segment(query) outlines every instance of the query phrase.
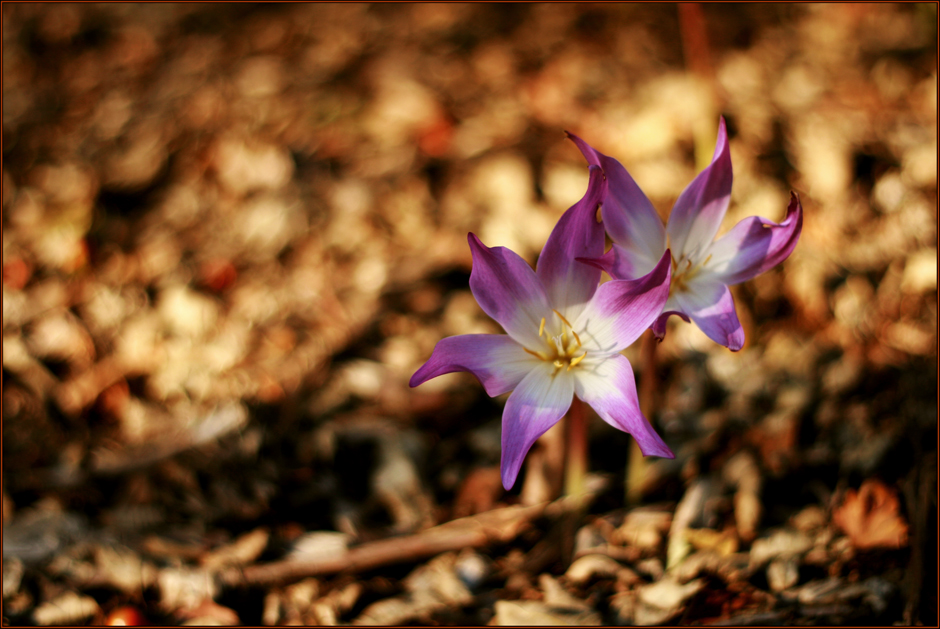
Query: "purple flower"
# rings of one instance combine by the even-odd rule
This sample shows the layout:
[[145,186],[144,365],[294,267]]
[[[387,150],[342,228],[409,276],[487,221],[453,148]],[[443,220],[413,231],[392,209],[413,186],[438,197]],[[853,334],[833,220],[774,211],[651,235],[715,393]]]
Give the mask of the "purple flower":
[[669,255],[665,255],[646,277],[628,281],[611,281],[599,286],[600,269],[575,261],[579,257],[596,258],[604,254],[604,227],[596,218],[597,208],[605,196],[607,183],[600,168],[592,165],[587,195],[562,215],[540,255],[535,272],[519,255],[504,247],[486,247],[472,232],[468,237],[473,259],[470,288],[482,309],[502,326],[508,335],[469,334],[439,340],[429,360],[410,378],[412,388],[442,374],[465,370],[475,375],[491,397],[511,391],[503,412],[501,472],[504,488],[513,487],[525,456],[536,440],[567,413],[574,394],[593,407],[608,424],[633,435],[645,455],[675,456],[640,412],[633,372],[629,361],[619,353],[640,336],[661,312],[667,298],[670,273]]
[[717,143],[712,161],[681,194],[675,203],[665,228],[651,203],[622,165],[617,160],[601,154],[577,137],[571,136],[590,164],[600,166],[607,177],[609,193],[602,203],[603,222],[614,244],[610,251],[589,261],[618,279],[633,279],[650,271],[667,249],[672,251],[672,276],[669,297],[662,313],[651,327],[657,337],[663,339],[667,318],[673,314],[694,322],[709,338],[733,351],[741,350],[744,342],[744,332],[738,319],[729,286],[751,279],[785,260],[796,246],[802,227],[802,209],[798,196],[792,192],[785,220],[778,224],[757,216],[744,219],[719,239],[714,240],[729,204],[732,184],[732,168],[725,121],[721,118]]

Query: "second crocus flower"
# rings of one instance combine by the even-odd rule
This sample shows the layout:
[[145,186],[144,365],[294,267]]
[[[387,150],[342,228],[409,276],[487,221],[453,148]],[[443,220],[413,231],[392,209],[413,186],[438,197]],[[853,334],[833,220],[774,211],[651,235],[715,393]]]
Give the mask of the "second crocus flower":
[[668,317],[674,314],[694,323],[712,340],[736,352],[744,346],[744,332],[736,313],[729,286],[748,280],[772,268],[787,258],[797,244],[801,231],[803,214],[799,198],[792,192],[785,219],[779,224],[757,216],[744,219],[719,239],[715,238],[729,205],[732,183],[732,167],[725,121],[721,118],[717,143],[711,164],[702,171],[677,199],[665,227],[651,203],[626,170],[617,160],[602,154],[577,137],[571,136],[589,163],[603,169],[608,181],[608,193],[602,204],[603,221],[614,246],[604,255],[590,261],[617,279],[633,279],[650,272],[667,249],[672,251],[672,276],[669,297],[662,313],[651,327],[656,337],[663,338]]

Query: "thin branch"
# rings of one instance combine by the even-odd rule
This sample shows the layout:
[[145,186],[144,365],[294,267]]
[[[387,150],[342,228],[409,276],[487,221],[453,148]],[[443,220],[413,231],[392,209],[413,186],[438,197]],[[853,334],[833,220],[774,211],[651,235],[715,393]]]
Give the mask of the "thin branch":
[[391,564],[413,561],[445,552],[468,548],[478,548],[494,542],[508,542],[521,533],[532,520],[543,513],[547,504],[504,507],[480,514],[447,522],[412,535],[366,543],[334,556],[305,561],[285,560],[237,569],[230,569],[222,573],[222,581],[230,585],[254,585],[293,581],[306,577],[343,572],[359,572]]

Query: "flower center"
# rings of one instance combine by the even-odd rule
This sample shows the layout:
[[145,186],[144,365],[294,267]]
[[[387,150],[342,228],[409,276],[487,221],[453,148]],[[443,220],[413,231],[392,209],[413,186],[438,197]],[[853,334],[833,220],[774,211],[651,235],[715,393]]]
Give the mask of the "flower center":
[[671,256],[672,271],[669,296],[672,296],[674,291],[685,292],[688,288],[688,284],[694,277],[698,275],[704,265],[713,257],[709,254],[704,260],[697,264],[687,257],[683,256],[677,261],[675,257]]
[[528,353],[543,361],[552,363],[555,369],[553,375],[558,373],[564,367],[568,372],[580,363],[585,357],[587,353],[582,347],[580,338],[568,320],[556,310],[552,312],[559,318],[562,324],[561,333],[557,335],[551,335],[546,329],[546,319],[542,317],[539,329],[539,338],[545,340],[545,348],[541,351],[533,351],[527,348],[522,348]]

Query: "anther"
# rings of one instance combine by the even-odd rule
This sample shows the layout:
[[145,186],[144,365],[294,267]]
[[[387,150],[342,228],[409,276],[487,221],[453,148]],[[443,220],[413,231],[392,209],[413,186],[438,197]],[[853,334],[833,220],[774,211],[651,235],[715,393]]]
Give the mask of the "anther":
[[567,370],[569,371],[583,360],[586,356],[587,352],[570,360]]
[[545,317],[542,317],[539,329],[539,333],[538,334],[539,338],[541,338],[544,332],[546,321]]
[[570,328],[571,328],[573,327],[563,315],[558,311],[554,309],[553,308],[553,312]]
[[546,361],[550,359],[543,353],[541,352],[536,352],[523,347],[522,349],[527,353],[541,360]]
[[580,348],[582,344],[580,340],[579,335],[572,329],[571,331],[574,337],[579,348]]

